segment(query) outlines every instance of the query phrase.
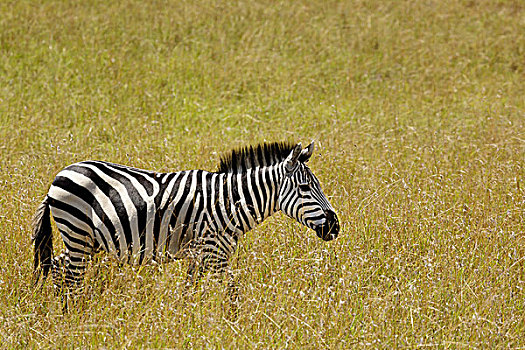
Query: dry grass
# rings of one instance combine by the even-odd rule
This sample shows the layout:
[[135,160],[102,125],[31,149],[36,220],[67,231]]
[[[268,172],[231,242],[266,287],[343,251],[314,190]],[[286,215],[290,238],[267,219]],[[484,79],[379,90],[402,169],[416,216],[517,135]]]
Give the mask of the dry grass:
[[[131,1],[113,2],[93,1],[12,1],[0,3],[0,247],[0,340],[6,348],[106,347],[111,348],[452,348],[524,348],[525,335],[525,13],[522,1],[257,1]],[[307,142],[314,137],[320,143],[311,165],[338,211],[342,226],[340,238],[327,244],[292,220],[278,214],[245,236],[232,263],[239,281],[242,304],[237,322],[225,319],[225,286],[209,280],[193,298],[181,298],[185,262],[140,269],[104,267],[90,269],[90,291],[79,308],[64,316],[48,282],[42,292],[31,289],[30,219],[57,171],[73,161],[96,158],[159,170],[215,169],[220,154],[236,146],[268,140],[294,140]]]

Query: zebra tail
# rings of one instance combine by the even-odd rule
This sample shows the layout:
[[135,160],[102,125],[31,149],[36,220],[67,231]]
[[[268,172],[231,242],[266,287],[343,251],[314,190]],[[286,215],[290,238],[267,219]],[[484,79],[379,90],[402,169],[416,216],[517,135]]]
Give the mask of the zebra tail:
[[52,255],[53,251],[52,240],[52,229],[50,219],[50,210],[48,202],[48,198],[47,195],[43,202],[39,206],[34,216],[32,223],[33,230],[32,239],[34,246],[34,262],[33,283],[35,287],[38,283],[42,275],[44,282],[52,265]]

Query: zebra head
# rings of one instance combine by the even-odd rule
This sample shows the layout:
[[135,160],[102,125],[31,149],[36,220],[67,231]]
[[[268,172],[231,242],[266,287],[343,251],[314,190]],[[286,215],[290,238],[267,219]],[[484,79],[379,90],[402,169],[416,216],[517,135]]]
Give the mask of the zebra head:
[[281,185],[279,193],[279,208],[287,215],[295,219],[302,224],[316,231],[318,237],[326,241],[329,241],[337,237],[339,232],[339,222],[334,210],[322,190],[319,181],[306,164],[312,155],[314,150],[314,144],[313,142],[303,150],[300,143],[296,145],[287,158],[283,161],[284,165],[284,179]]

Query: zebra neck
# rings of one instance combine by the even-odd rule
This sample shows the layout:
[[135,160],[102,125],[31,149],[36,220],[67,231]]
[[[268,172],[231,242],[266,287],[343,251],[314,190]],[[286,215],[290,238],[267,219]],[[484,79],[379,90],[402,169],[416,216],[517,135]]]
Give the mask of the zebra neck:
[[237,174],[229,174],[236,180],[230,182],[233,186],[234,200],[236,211],[235,217],[242,223],[239,227],[242,227],[242,232],[247,232],[280,209],[278,207],[279,177],[280,178],[277,166],[270,166],[261,168],[249,169],[245,172]]

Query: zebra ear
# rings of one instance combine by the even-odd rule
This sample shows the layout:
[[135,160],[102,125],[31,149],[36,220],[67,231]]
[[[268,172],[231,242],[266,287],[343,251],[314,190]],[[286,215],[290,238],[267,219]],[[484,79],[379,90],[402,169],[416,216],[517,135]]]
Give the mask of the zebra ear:
[[315,146],[315,144],[313,140],[306,148],[302,150],[300,155],[298,160],[304,163],[308,162],[313,153]]
[[285,170],[289,173],[291,173],[295,168],[299,159],[302,149],[301,143],[298,143],[291,152],[285,160],[284,162],[285,164]]

